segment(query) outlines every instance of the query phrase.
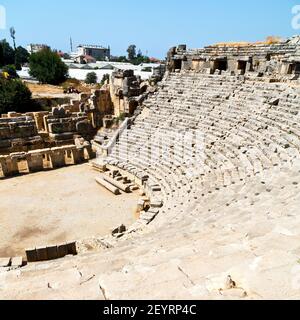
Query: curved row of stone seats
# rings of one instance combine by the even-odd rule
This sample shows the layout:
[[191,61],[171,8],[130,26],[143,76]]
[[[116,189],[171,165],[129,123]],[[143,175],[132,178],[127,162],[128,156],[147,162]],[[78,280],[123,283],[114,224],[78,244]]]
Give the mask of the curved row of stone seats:
[[86,160],[90,160],[90,153],[88,148],[78,148],[74,145],[67,146],[43,149],[26,152],[13,153],[4,156],[0,156],[0,173],[2,173],[0,177],[8,177],[16,175],[23,173],[31,173],[45,170],[46,169],[53,169],[63,167],[69,165],[73,165],[82,163]]
[[[144,226],[146,232],[142,233],[123,235],[129,241],[119,241],[116,247],[61,260],[29,265],[19,271],[13,271],[7,274],[1,288],[0,295],[2,299],[80,299],[84,297],[88,299],[255,299],[300,299],[299,290],[294,286],[295,274],[290,270],[297,269],[299,254],[299,234],[300,220],[298,212],[300,200],[299,187],[300,183],[299,174],[300,164],[290,167],[276,168],[267,171],[265,175],[252,177],[247,183],[242,182],[199,197],[184,214],[174,214],[171,220],[166,221],[162,214],[156,216],[156,223]],[[228,290],[224,286],[228,274],[237,284],[237,288]],[[156,229],[155,224],[161,222],[163,227]]]
[[[298,264],[300,223],[298,211],[299,203],[299,125],[296,117],[300,111],[299,92],[285,84],[248,80],[244,77],[235,77],[186,73],[175,74],[166,77],[161,85],[162,89],[148,99],[130,129],[125,129],[106,161],[109,165],[129,173],[155,197],[151,205],[164,205],[151,213],[142,213],[141,218],[119,241],[114,243],[116,247],[102,253],[82,255],[70,260],[39,266],[29,267],[20,275],[10,275],[10,281],[3,293],[4,297],[25,297],[23,286],[31,286],[33,267],[39,279],[32,288],[36,296],[67,297],[88,292],[89,297],[114,299],[131,298],[159,298],[225,298],[237,293],[241,297],[258,298],[299,297],[299,291],[291,289],[292,279],[291,268]],[[199,130],[203,135],[203,154],[199,159],[194,143],[185,144],[186,160],[183,156],[182,149],[175,147],[182,144],[181,133],[195,133]],[[242,291],[219,291],[228,273],[237,282]],[[154,161],[151,157],[153,150],[159,150],[163,144],[167,156],[159,155]],[[53,279],[55,290],[51,290],[45,285],[49,278]],[[61,277],[61,284],[56,286],[57,277]],[[162,136],[157,140],[158,130]],[[78,269],[82,276],[78,278]],[[145,277],[150,272],[153,276]]]
[[[243,181],[270,168],[292,160],[298,156],[300,146],[298,137],[295,133],[298,129],[298,124],[292,120],[287,99],[283,99],[285,108],[281,108],[281,99],[277,100],[278,96],[283,96],[291,90],[287,84],[265,83],[249,81],[244,77],[220,76],[185,73],[168,75],[161,84],[162,90],[150,97],[144,104],[148,114],[138,116],[130,130],[125,131],[126,140],[121,138],[116,148],[110,156],[110,159],[120,159],[117,149],[122,150],[126,144],[126,156],[120,160],[138,167],[148,173],[150,177],[155,177],[162,187],[166,206],[173,207],[174,199],[185,193],[188,202],[192,202],[198,192],[206,194],[222,186],[226,186]],[[181,152],[170,142],[181,143],[174,140],[179,131],[180,132],[198,130],[204,134],[204,162],[191,166],[183,162]],[[167,152],[170,156],[168,160],[160,158],[153,164],[149,158],[152,150],[146,146],[149,141],[154,148],[159,148],[161,141],[156,142],[154,138],[158,130],[164,131],[163,142],[170,146]],[[191,147],[186,147],[185,152],[188,158],[195,159],[195,150]],[[293,112],[298,114],[299,107],[295,102]],[[281,119],[286,119],[287,123],[282,123]],[[294,100],[298,96],[294,93]]]

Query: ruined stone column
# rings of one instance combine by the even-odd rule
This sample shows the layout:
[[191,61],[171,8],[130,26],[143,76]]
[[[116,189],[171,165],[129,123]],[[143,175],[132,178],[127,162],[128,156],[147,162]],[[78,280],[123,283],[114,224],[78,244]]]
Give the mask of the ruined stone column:
[[115,195],[119,195],[120,194],[120,190],[116,187],[110,183],[101,178],[95,178],[95,180],[98,184],[102,186],[111,192]]

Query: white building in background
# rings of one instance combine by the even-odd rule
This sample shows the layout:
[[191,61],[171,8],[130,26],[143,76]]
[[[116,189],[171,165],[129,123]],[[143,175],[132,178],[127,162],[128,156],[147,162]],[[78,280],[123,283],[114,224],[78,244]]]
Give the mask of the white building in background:
[[29,44],[27,47],[27,51],[31,54],[36,53],[44,49],[50,49],[50,46],[43,44]]
[[77,47],[77,51],[76,55],[79,56],[88,56],[92,57],[97,60],[108,61],[110,58],[110,47],[106,48],[102,46],[92,45],[80,45]]

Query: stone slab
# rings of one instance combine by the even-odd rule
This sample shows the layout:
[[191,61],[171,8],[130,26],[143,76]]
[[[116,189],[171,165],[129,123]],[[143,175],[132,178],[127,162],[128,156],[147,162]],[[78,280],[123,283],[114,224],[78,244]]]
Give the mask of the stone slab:
[[11,259],[12,258],[0,258],[0,267],[8,267],[10,265]]

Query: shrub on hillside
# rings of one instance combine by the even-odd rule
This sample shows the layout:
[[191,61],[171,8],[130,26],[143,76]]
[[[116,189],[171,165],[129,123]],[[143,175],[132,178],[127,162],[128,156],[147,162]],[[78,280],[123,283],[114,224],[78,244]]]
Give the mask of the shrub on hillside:
[[57,54],[49,49],[44,49],[39,52],[32,54],[29,59],[30,75],[35,78],[41,83],[46,84],[51,84],[56,85],[61,83],[67,79],[68,73],[68,68]]
[[94,72],[91,72],[86,75],[85,83],[88,84],[96,84],[98,79],[97,76],[98,75]]
[[13,65],[7,65],[2,68],[3,72],[7,72],[11,78],[19,78],[19,77],[16,71],[16,67]]
[[15,53],[13,49],[5,39],[4,39],[0,41],[0,67],[4,66],[5,65],[14,64],[15,62]]
[[104,85],[107,80],[109,84],[110,78],[109,74],[104,74],[103,76],[100,84],[103,85]]
[[27,86],[23,84],[21,80],[12,80],[0,79],[0,114],[1,114],[13,111],[24,113],[32,111],[33,106],[33,102],[31,98],[31,93]]

